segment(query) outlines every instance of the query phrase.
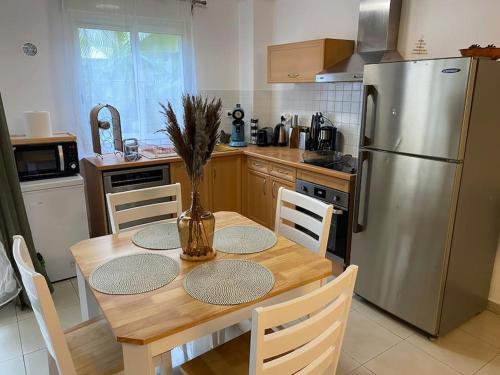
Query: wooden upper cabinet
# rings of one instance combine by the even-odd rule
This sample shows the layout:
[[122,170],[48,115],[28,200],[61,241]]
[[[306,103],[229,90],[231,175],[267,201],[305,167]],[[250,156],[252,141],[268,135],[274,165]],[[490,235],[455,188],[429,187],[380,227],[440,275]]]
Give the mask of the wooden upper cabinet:
[[222,157],[211,159],[211,172],[212,184],[211,188],[212,192],[212,212],[227,211],[241,212],[241,198],[242,194],[241,181],[241,156],[234,157]]
[[311,40],[310,41],[270,46],[268,48],[268,83],[315,82],[316,74],[323,70],[336,64],[352,55],[354,51],[354,41],[350,40],[330,39]]

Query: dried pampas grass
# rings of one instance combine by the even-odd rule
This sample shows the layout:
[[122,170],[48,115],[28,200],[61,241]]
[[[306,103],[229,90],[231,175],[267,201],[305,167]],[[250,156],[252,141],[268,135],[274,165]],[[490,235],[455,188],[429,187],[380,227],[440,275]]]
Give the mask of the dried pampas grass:
[[193,182],[200,180],[203,175],[203,169],[210,158],[219,136],[219,129],[221,122],[221,113],[222,103],[220,99],[216,100],[215,98],[210,101],[199,96],[183,95],[184,119],[184,127],[182,130],[179,124],[175,113],[170,103],[166,106],[160,103],[162,109],[162,113],[165,117],[165,129],[158,130],[168,135],[177,153],[183,160],[185,164],[187,172]]

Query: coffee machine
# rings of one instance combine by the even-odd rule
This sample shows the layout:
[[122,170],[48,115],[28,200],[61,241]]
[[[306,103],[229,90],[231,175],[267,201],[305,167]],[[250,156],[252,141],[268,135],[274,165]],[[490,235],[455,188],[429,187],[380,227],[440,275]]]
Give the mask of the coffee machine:
[[[306,149],[313,151],[336,151],[337,129],[329,119],[320,112],[312,116],[311,125],[310,131],[311,135],[306,144]],[[324,125],[326,121],[328,124]]]
[[232,125],[231,140],[229,145],[233,147],[243,147],[247,146],[247,142],[245,141],[244,126],[245,125],[243,120],[244,118],[244,112],[240,104],[236,104],[235,110],[227,114],[233,118]]

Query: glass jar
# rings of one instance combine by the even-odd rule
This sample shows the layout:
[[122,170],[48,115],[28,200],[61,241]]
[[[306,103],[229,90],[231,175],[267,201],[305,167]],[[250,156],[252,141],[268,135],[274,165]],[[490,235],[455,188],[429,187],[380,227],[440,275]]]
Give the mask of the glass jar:
[[216,256],[216,252],[213,248],[213,243],[215,224],[215,217],[210,211],[206,210],[201,206],[200,199],[200,195],[198,191],[198,184],[193,183],[193,187],[191,207],[180,215],[177,220],[178,228],[182,250],[181,258],[188,261],[202,261],[211,259]]

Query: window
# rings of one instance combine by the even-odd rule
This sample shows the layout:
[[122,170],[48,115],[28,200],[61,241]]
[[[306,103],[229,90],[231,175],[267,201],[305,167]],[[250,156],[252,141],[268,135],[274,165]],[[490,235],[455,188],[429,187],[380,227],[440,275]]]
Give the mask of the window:
[[158,103],[170,101],[176,109],[181,107],[181,97],[185,90],[183,74],[182,37],[165,33],[149,32],[137,32],[96,28],[78,27],[78,33],[80,68],[80,86],[83,108],[88,110],[100,103],[107,103],[117,108],[120,113],[123,137],[145,139],[159,137],[155,132],[162,127],[163,121]]

